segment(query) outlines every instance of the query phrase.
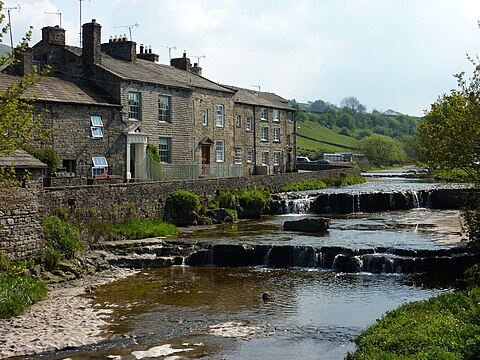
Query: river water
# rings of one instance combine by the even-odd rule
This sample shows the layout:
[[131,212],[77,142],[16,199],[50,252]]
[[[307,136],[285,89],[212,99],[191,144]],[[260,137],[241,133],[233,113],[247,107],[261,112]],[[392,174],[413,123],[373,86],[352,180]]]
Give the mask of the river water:
[[[144,358],[181,359],[343,359],[348,351],[355,350],[354,338],[386,312],[406,302],[422,300],[454,288],[454,281],[416,275],[359,273],[347,274],[318,269],[276,269],[265,267],[235,268],[174,266],[170,268],[144,270],[136,275],[99,288],[89,296],[95,307],[109,313],[105,320],[109,323],[103,330],[108,340],[95,346],[45,355],[50,359],[105,359],[140,359]],[[182,240],[201,241],[283,244],[336,245],[357,248],[377,246],[422,249],[443,248],[457,245],[460,239],[458,212],[426,209],[415,209],[407,211],[371,214],[354,214],[332,218],[330,231],[324,235],[306,235],[283,232],[281,226],[285,220],[305,215],[284,215],[226,225],[188,235]],[[362,187],[356,186],[351,191],[362,191],[373,185],[370,181]],[[261,296],[266,291],[275,297],[264,301]],[[412,183],[397,182],[397,187],[412,187]]]

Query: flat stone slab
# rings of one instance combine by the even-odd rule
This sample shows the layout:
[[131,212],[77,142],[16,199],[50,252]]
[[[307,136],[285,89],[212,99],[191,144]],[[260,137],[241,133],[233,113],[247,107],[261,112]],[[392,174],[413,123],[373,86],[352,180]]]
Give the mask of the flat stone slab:
[[305,218],[305,219],[289,221],[285,221],[282,228],[286,231],[314,232],[324,232],[328,231],[330,219],[326,218]]

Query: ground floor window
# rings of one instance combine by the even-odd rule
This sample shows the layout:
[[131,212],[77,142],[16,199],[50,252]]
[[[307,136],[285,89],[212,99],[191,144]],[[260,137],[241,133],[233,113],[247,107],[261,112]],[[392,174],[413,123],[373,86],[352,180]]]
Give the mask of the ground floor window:
[[252,150],[248,150],[247,155],[247,163],[252,163],[254,158],[254,151]]
[[159,154],[161,162],[166,163],[171,163],[172,156],[171,155],[171,138],[165,138],[163,137],[159,139]]
[[224,162],[224,142],[223,140],[220,140],[216,141],[216,162]]
[[262,152],[261,157],[262,165],[268,165],[269,163],[269,152]]
[[235,164],[242,164],[243,160],[243,152],[241,148],[235,148]]
[[274,152],[273,161],[274,159],[274,164],[275,166],[279,166],[281,163],[281,152]]
[[92,157],[92,177],[106,175],[108,170],[108,163],[105,157]]

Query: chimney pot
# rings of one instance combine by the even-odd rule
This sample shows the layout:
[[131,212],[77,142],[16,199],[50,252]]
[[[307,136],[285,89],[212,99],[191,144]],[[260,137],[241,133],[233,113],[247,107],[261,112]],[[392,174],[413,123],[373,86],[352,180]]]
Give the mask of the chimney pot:
[[96,23],[96,19],[92,19],[91,23],[92,21],[92,23]]
[[144,50],[144,44],[140,44],[140,54],[143,54]]
[[186,56],[186,51],[184,50],[183,54],[183,58],[186,58],[187,54]]

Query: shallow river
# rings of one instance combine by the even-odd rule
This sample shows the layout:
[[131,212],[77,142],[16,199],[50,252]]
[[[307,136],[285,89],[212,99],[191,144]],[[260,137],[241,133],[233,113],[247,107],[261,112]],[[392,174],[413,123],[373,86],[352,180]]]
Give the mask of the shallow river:
[[[145,270],[134,276],[99,288],[89,295],[96,308],[109,311],[108,324],[103,330],[110,340],[96,346],[48,355],[43,358],[56,359],[105,359],[140,359],[144,358],[181,359],[343,359],[348,351],[354,350],[354,339],[364,329],[387,311],[407,302],[425,299],[455,287],[452,281],[415,276],[359,273],[345,274],[316,269],[228,268],[175,266],[170,268]],[[336,245],[354,248],[365,248],[375,246],[427,249],[454,246],[459,240],[458,212],[423,209],[415,209],[410,211],[370,214],[357,214],[333,217],[328,235],[303,235],[281,231],[282,223],[295,215],[268,217],[258,221],[249,221],[226,225],[184,236],[186,240],[201,241],[315,245]],[[274,293],[274,299],[263,301],[261,295],[265,292]],[[401,186],[411,187],[410,183]]]

